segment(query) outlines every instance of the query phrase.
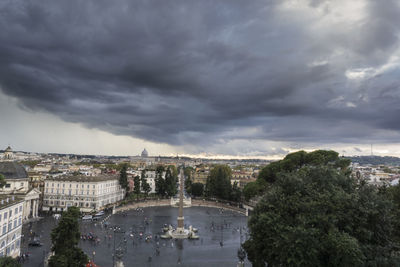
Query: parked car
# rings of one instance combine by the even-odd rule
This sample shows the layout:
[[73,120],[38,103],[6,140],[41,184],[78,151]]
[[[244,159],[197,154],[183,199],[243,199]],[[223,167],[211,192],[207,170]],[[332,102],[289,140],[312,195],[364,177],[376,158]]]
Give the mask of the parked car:
[[29,241],[28,245],[31,246],[39,247],[43,245],[39,240],[34,240],[30,242]]
[[86,215],[82,217],[82,220],[92,220],[93,216],[91,215]]

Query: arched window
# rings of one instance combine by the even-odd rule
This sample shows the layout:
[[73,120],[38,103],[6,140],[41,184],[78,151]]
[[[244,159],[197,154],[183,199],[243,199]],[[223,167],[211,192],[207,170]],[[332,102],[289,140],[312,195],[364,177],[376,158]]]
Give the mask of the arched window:
[[5,241],[2,242],[0,247],[3,248],[5,245]]

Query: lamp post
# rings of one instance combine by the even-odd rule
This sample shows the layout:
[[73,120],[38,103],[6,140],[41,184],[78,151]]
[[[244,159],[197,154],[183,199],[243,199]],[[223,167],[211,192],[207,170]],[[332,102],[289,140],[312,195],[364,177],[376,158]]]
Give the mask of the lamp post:
[[114,235],[113,250],[114,254],[113,252],[113,267],[115,266],[115,260],[116,256],[120,259],[122,258],[123,254],[122,250],[119,247],[118,250],[118,255],[116,255],[116,234],[119,233],[125,233],[125,231],[122,231],[120,227],[115,227],[114,231],[113,229]]
[[246,253],[243,248],[242,245],[242,226],[240,226],[240,246],[238,250],[237,254],[239,261],[237,266],[240,267],[244,267],[244,261],[246,257]]

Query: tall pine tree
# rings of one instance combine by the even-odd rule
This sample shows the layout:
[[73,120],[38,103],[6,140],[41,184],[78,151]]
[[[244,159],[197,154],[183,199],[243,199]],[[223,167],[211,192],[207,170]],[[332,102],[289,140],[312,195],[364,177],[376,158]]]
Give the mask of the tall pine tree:
[[49,267],[84,267],[88,260],[87,255],[78,247],[78,243],[80,239],[79,224],[78,225],[79,212],[79,208],[75,207],[71,207],[65,212],[64,212],[57,227],[52,230],[51,234],[52,246],[51,250],[53,251],[54,255],[50,257],[49,263]]

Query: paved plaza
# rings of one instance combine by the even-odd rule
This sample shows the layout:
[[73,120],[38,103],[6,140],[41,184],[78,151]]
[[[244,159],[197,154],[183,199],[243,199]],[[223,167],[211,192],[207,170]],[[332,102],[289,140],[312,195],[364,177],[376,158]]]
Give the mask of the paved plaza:
[[[185,226],[191,225],[198,229],[199,240],[163,240],[159,238],[165,223],[176,226],[177,221],[178,209],[171,207],[154,207],[129,211],[111,216],[103,222],[81,222],[80,226],[83,237],[79,245],[100,267],[113,266],[113,258],[114,248],[123,252],[122,260],[125,266],[227,266],[236,266],[238,260],[237,256],[240,240],[244,241],[247,237],[247,217],[235,212],[214,208],[196,207],[184,208]],[[23,266],[43,266],[44,255],[50,250],[50,232],[57,222],[53,217],[46,217],[40,221],[24,227],[24,240],[21,250],[30,254],[29,259],[24,262]],[[44,245],[40,247],[28,247],[27,244],[33,235],[39,236]],[[250,262],[246,262],[246,266],[251,266]]]

